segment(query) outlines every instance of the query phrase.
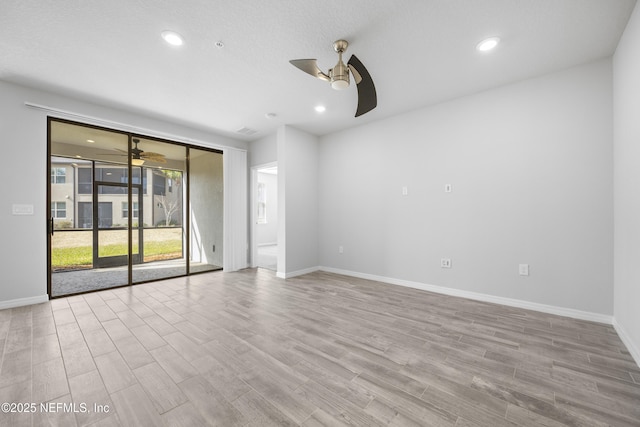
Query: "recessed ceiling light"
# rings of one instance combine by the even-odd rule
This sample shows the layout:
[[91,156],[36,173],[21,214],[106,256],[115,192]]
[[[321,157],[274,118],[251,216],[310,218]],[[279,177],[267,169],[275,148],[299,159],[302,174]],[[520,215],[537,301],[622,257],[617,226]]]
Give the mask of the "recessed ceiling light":
[[273,118],[277,117],[277,114],[275,113],[270,112],[265,114],[265,117],[269,119],[273,119]]
[[501,38],[497,37],[491,37],[486,39],[485,39],[478,43],[476,47],[477,51],[485,52],[493,50],[499,43]]
[[91,143],[95,143],[95,141],[91,139],[87,139],[86,142]]
[[224,48],[224,43],[221,41],[217,41],[216,43],[215,41],[215,46],[220,49]]
[[326,111],[326,107],[322,105],[319,105],[315,107],[315,111],[319,113],[322,113]]
[[161,35],[164,40],[171,45],[175,46],[179,46],[183,44],[183,39],[178,33],[171,31],[162,31]]

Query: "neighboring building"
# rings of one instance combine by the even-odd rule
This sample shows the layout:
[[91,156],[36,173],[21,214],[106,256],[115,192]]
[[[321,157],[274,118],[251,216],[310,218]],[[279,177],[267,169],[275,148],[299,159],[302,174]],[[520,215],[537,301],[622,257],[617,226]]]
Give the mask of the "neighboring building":
[[[58,157],[52,160],[50,179],[51,185],[51,197],[50,214],[54,221],[56,228],[93,228],[93,195],[92,162]],[[134,227],[139,223],[141,207],[144,214],[143,225],[148,227],[165,225],[168,212],[170,225],[182,225],[183,199],[181,178],[176,178],[174,171],[168,173],[155,168],[133,167],[133,175],[132,184],[142,190],[142,206],[138,198],[137,191],[134,187],[132,217]],[[116,227],[126,227],[129,207],[126,187],[120,186],[127,183],[127,168],[115,164],[111,166],[97,166],[95,173],[98,184],[98,209],[101,228]]]

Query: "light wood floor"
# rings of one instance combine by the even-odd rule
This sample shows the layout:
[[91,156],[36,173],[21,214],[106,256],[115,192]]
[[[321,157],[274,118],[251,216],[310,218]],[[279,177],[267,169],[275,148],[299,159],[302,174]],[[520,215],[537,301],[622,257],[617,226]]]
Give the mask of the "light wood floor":
[[[237,273],[212,273],[55,300],[48,303],[0,311],[0,347],[3,351],[0,372],[0,402],[36,403],[34,413],[0,413],[1,426],[60,425],[205,426],[361,425],[482,426],[527,425],[562,426],[640,426],[640,370],[610,326],[473,301],[324,273],[315,273],[284,281],[265,270],[247,270]],[[48,401],[47,412],[39,406]]]

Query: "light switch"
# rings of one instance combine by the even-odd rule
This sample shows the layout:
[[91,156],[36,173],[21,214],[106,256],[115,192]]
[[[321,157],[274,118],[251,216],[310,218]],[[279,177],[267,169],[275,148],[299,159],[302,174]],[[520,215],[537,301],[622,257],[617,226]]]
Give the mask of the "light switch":
[[408,187],[404,186],[402,188],[402,194],[403,196],[407,196],[408,194]]
[[15,215],[33,215],[34,213],[34,205],[30,204],[13,204],[12,207],[12,214]]

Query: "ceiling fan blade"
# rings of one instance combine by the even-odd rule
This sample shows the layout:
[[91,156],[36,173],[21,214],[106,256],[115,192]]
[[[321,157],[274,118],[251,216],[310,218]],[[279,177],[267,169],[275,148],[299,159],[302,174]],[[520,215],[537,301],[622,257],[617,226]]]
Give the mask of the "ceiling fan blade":
[[165,157],[165,155],[160,153],[151,152],[147,151],[142,151],[140,152],[141,156],[154,157]]
[[353,54],[347,63],[354,76],[357,85],[358,95],[358,105],[355,117],[362,115],[377,107],[377,95],[374,83],[369,73],[359,59]]
[[166,159],[164,155],[159,153],[151,152],[146,152],[146,151],[141,153],[140,157],[143,159],[147,159],[147,160],[156,162],[161,163],[166,163]]
[[143,157],[143,160],[145,160],[156,163],[160,163],[164,164],[168,162],[167,161],[164,157]]
[[362,77],[352,64],[348,64],[348,66],[354,78],[354,81],[358,84],[362,81]]
[[326,81],[330,81],[330,77],[319,69],[316,59],[299,59],[295,60],[290,60],[289,62],[301,70],[315,77]]

